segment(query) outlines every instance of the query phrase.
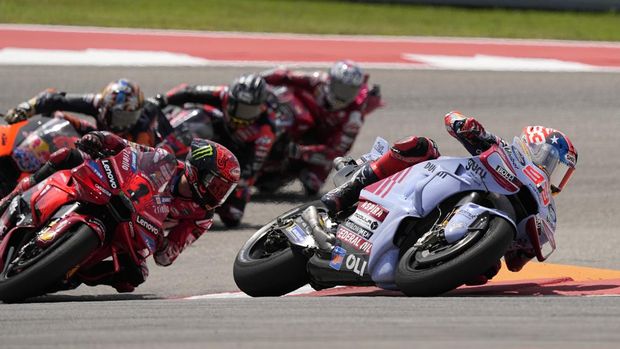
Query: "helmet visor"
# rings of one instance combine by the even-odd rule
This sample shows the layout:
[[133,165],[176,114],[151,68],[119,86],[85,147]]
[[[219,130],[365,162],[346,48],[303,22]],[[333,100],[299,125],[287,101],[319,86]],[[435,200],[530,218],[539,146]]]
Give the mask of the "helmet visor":
[[326,96],[330,104],[336,109],[341,109],[347,106],[354,101],[360,89],[360,86],[357,86],[343,83],[340,81],[332,79],[327,86]]
[[204,187],[206,189],[207,205],[214,207],[221,205],[228,197],[236,187],[237,183],[231,183],[218,176],[212,173],[208,173],[202,177],[201,183]]
[[236,126],[245,126],[249,125],[255,121],[259,117],[263,110],[261,105],[251,105],[237,102],[235,103],[230,103],[228,107],[228,113],[231,120]]
[[543,143],[533,144],[530,143],[529,147],[533,162],[539,167],[545,171],[550,178],[555,169],[560,162],[559,153],[557,149],[551,145],[547,143]]
[[572,176],[575,169],[562,162],[560,162],[557,166],[555,170],[550,177],[550,181],[552,192],[555,195],[562,191]]
[[112,110],[111,114],[109,127],[114,130],[125,130],[129,129],[135,125],[138,121],[141,114],[141,109],[133,111],[117,110]]

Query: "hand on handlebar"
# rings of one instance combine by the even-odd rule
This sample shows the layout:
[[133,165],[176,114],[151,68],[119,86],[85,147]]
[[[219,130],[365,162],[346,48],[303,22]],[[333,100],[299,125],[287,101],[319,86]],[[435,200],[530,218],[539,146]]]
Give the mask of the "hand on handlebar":
[[105,151],[104,146],[102,141],[98,135],[93,133],[90,133],[85,135],[75,143],[77,148],[82,151],[94,158],[100,158],[108,156],[107,152]]
[[18,107],[8,111],[4,118],[7,123],[12,124],[23,121],[27,119],[29,115],[27,110],[26,110],[22,108]]

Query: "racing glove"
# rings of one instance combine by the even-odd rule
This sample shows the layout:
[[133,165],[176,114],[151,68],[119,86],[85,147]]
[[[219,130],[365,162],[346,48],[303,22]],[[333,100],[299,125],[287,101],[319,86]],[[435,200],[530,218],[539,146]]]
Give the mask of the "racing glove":
[[12,124],[23,121],[27,119],[32,116],[32,109],[28,103],[24,103],[19,106],[15,108],[8,111],[4,118],[7,123]]
[[92,157],[97,158],[105,156],[104,149],[103,141],[98,133],[88,133],[76,142],[76,146],[83,151]]
[[466,139],[480,138],[480,136],[485,134],[484,128],[476,119],[469,117],[462,121],[456,125],[458,135],[464,135]]

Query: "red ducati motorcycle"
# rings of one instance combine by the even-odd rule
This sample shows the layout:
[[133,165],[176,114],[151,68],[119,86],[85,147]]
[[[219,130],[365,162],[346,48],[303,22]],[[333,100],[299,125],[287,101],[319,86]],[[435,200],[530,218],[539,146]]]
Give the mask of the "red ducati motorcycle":
[[115,274],[121,270],[119,256],[127,257],[137,264],[153,253],[156,248],[158,239],[163,236],[163,222],[168,214],[171,198],[168,184],[176,169],[176,161],[172,155],[160,149],[150,152],[141,152],[128,147],[114,156],[102,156],[97,159],[86,159],[84,163],[72,169],[57,172],[39,184],[14,199],[0,217],[0,301],[13,302],[73,287],[88,280],[89,269],[111,256]]

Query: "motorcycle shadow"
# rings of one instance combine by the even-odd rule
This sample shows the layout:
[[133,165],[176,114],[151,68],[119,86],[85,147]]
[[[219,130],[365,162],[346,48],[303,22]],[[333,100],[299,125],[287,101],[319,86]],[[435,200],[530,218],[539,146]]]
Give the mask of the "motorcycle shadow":
[[302,192],[274,192],[276,193],[260,192],[260,191],[252,195],[252,201],[262,203],[301,203],[318,199],[320,196],[319,194],[315,195],[308,195]]
[[99,302],[122,301],[147,300],[154,300],[162,298],[152,294],[115,294],[93,295],[73,295],[51,294],[24,300],[18,303],[24,304],[29,303],[53,303],[76,302]]
[[226,226],[222,223],[217,222],[213,224],[213,226],[209,229],[209,233],[223,233],[228,232],[232,230],[252,230],[256,231],[264,226],[260,224],[254,224],[243,222],[239,225],[235,227],[230,228]]
[[[574,281],[569,277],[563,278],[491,283],[485,285],[475,286],[464,286],[439,296],[440,297],[508,297],[531,296],[565,296],[620,295],[620,279],[599,280],[587,281]],[[406,296],[402,292],[394,290],[386,290],[375,287],[340,287],[313,292],[302,296],[311,296],[362,297],[402,297]]]

